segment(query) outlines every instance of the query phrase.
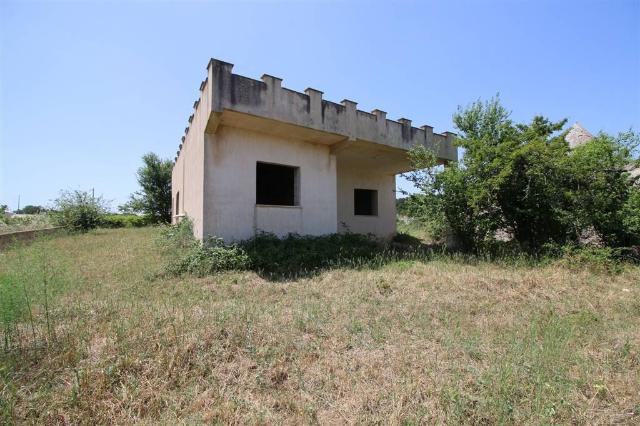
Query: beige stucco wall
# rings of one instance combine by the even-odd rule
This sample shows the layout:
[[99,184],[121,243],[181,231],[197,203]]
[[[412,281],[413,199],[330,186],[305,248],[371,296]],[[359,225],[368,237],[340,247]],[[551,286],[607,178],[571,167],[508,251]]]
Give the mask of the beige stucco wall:
[[[336,177],[336,160],[329,147],[294,139],[289,139],[237,128],[220,126],[214,135],[206,134],[205,154],[204,219],[204,235],[220,236],[227,241],[242,240],[252,237],[257,229],[282,236],[292,232],[309,235],[321,235],[337,232]],[[266,207],[256,206],[256,165],[258,161],[299,167],[300,207]]]
[[[338,211],[337,216],[339,232],[350,232],[374,235],[381,238],[391,238],[396,232],[395,175],[378,173],[374,170],[360,168],[338,161],[337,168],[337,201]],[[378,190],[378,214],[374,216],[354,215],[354,192],[355,188],[362,189]]]
[[195,110],[189,129],[182,144],[180,154],[176,161],[172,174],[172,223],[177,221],[175,204],[177,191],[180,193],[179,208],[179,214],[187,216],[193,221],[194,235],[201,240],[203,236],[203,221],[204,201],[203,197],[204,187],[204,148],[205,130],[209,117],[208,103],[210,98],[209,86],[205,85],[202,89],[199,106]]

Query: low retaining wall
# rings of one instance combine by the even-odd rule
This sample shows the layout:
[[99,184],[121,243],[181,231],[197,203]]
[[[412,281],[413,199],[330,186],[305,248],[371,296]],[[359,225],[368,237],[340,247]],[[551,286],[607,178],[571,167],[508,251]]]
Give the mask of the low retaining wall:
[[0,234],[0,250],[7,248],[15,242],[30,242],[36,239],[37,237],[54,234],[59,232],[64,228],[60,227],[55,227],[53,228],[49,228],[37,230],[33,230],[21,231],[5,234]]

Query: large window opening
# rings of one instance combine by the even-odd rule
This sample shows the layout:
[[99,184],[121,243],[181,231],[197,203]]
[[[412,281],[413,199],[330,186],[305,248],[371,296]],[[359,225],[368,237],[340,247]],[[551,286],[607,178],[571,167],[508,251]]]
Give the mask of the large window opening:
[[179,215],[179,209],[180,195],[179,191],[176,192],[175,205],[175,214],[176,216]]
[[295,167],[266,163],[257,162],[256,169],[256,204],[270,205],[293,206],[299,205],[299,168]]
[[354,189],[354,215],[377,216],[378,212],[378,190],[360,189]]

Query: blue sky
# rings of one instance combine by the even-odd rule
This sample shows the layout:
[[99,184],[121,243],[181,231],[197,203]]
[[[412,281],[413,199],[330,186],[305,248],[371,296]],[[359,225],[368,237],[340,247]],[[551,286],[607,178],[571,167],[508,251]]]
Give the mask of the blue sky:
[[0,0],[0,203],[15,208],[20,194],[22,204],[47,204],[62,189],[93,189],[117,206],[136,190],[135,172],[144,153],[151,151],[173,159],[210,56],[234,63],[234,72],[258,79],[264,72],[284,79],[283,86],[301,91],[310,86],[323,91],[325,100],[353,99],[362,110],[383,109],[391,119],[409,117],[415,126],[430,124],[438,131],[452,130],[451,116],[458,106],[499,93],[516,120],[528,120],[535,114],[578,121],[592,131],[618,132],[633,127],[640,130],[640,0],[578,1],[306,2],[216,2],[88,1],[46,2]]

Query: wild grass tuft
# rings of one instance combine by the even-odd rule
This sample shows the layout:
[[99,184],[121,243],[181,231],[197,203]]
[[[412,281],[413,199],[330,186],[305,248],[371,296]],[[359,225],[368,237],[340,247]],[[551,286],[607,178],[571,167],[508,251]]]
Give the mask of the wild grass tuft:
[[62,262],[63,257],[54,249],[44,249],[44,239],[31,246],[24,247],[16,251],[19,261],[11,270],[0,270],[0,316],[2,323],[3,346],[6,353],[16,350],[34,349],[55,344],[56,340],[56,317],[57,305],[59,296],[67,291],[70,284],[70,280],[67,270],[67,265]]

